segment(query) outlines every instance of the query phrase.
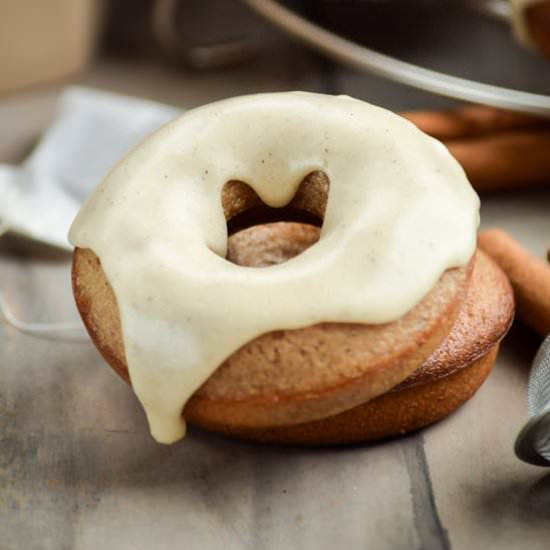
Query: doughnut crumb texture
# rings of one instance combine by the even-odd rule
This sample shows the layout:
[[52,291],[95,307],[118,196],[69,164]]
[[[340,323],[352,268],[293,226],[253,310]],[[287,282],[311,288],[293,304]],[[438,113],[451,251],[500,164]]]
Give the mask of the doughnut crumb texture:
[[[76,295],[93,337],[104,344],[102,354],[127,374],[146,412],[153,436],[162,443],[173,443],[185,433],[181,412],[187,402],[192,414],[222,421],[224,400],[230,400],[235,423],[261,427],[309,422],[353,408],[388,391],[415,371],[450,331],[465,296],[473,268],[479,201],[460,167],[443,146],[397,115],[349,97],[293,92],[232,98],[190,111],[149,137],[111,171],[82,209],[71,229],[70,240],[76,246],[74,278]],[[251,214],[277,216],[284,208],[294,222],[302,211],[310,223],[322,223],[319,240],[284,263],[272,254],[269,267],[245,267],[228,261],[228,234],[249,224]],[[243,379],[239,385],[216,384],[214,374],[225,377],[232,361],[247,362],[248,344],[268,363],[277,363],[281,350],[302,361],[301,376],[281,360],[278,371],[282,382],[276,392],[269,368],[253,382]],[[81,273],[82,265],[95,266],[99,287],[81,284],[90,274]],[[350,359],[345,350],[351,343],[359,355]],[[106,330],[101,321],[108,310],[112,313]],[[109,286],[115,309],[108,305]]]
[[[306,352],[295,350],[314,345],[316,340],[300,331],[278,331],[258,339],[238,351],[250,358],[249,362],[239,360],[238,354],[224,363],[196,393],[188,404],[185,413],[189,421],[204,428],[247,439],[275,443],[322,445],[357,442],[388,437],[418,429],[447,415],[471,397],[488,375],[495,360],[498,343],[507,331],[513,316],[513,295],[508,281],[501,270],[482,252],[477,252],[467,292],[451,330],[435,351],[405,380],[377,398],[337,414],[314,421],[293,424],[290,416],[288,425],[255,427],[239,421],[240,415],[234,413],[246,398],[264,403],[279,404],[282,392],[288,389],[288,383],[281,374],[281,365],[300,370],[309,362]],[[102,319],[117,319],[116,301],[112,292],[108,303],[101,299],[108,284],[98,267],[99,263],[88,251],[79,251],[75,258],[74,276],[78,299],[81,304],[92,302],[98,309],[80,308],[91,336],[106,359],[122,378],[129,380],[122,347],[116,344],[120,339],[120,327],[113,332],[110,323],[102,323]],[[229,248],[236,257],[248,258],[247,266],[269,266],[275,252],[280,261],[285,261],[315,243],[319,234],[319,228],[300,224],[279,223],[252,227],[230,237]],[[347,341],[342,358],[341,377],[350,376],[353,371],[353,356],[361,353],[353,341]],[[334,324],[316,327],[328,337],[346,338],[350,327]],[[305,390],[306,376],[295,378],[297,394]],[[398,327],[392,326],[392,338],[399,338]],[[99,299],[84,294],[95,288]],[[357,324],[355,331],[369,330]],[[393,349],[393,342],[387,341],[388,349]],[[312,347],[309,352],[319,356]],[[287,392],[286,399],[294,398]]]

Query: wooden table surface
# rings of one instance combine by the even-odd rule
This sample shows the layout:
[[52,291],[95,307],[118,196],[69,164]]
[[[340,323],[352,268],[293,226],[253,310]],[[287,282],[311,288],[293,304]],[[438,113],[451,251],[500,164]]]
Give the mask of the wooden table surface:
[[[135,549],[166,548],[280,549],[285,548],[469,549],[550,548],[550,480],[545,469],[524,464],[513,456],[514,438],[527,417],[526,386],[529,366],[539,339],[518,325],[505,341],[492,375],[472,400],[446,420],[411,436],[377,444],[325,449],[301,449],[255,445],[227,439],[192,429],[184,442],[168,447],[157,445],[148,434],[143,413],[130,389],[106,366],[90,343],[59,342],[27,336],[0,323],[0,549]],[[186,107],[237,94],[270,90],[301,89],[348,93],[397,109],[443,105],[446,101],[335,67],[290,45],[279,50],[271,59],[214,72],[176,72],[157,60],[137,63],[103,59],[76,80],[82,84],[151,98]],[[6,236],[0,240],[0,287],[20,318],[36,320],[69,320],[77,318],[70,291],[68,255]],[[483,226],[501,225],[540,256],[550,243],[550,192],[536,192],[483,198]],[[16,162],[52,117],[59,85],[10,97],[0,101],[0,161]]]

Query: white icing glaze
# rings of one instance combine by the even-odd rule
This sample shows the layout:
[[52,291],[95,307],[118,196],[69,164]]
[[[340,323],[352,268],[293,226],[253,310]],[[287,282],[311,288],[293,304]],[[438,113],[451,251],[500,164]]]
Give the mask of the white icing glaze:
[[[184,436],[185,426],[180,414],[187,399],[232,352],[259,335],[273,330],[298,328],[325,321],[369,323],[385,323],[399,318],[421,300],[447,268],[465,265],[475,251],[479,201],[460,167],[442,144],[428,137],[404,119],[385,110],[348,97],[296,92],[254,95],[221,101],[189,112],[148,138],[112,170],[83,208],[71,228],[70,239],[75,246],[90,248],[98,255],[117,298],[129,371],[133,387],[145,409],[154,438],[168,444]],[[289,203],[302,179],[313,170],[323,170],[330,179],[329,199],[319,242],[288,262],[269,268],[244,268],[225,261],[227,230],[220,196],[224,184],[231,179],[246,181],[269,206],[279,207]]]

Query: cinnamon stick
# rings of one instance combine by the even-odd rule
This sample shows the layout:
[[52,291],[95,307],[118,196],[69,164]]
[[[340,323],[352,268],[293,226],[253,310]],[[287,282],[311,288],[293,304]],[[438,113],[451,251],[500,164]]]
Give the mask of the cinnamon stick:
[[544,337],[550,332],[550,266],[536,256],[526,250],[506,233],[498,228],[480,232],[478,239],[478,245],[485,252],[502,268],[509,278],[514,291],[517,315],[522,321]]
[[449,150],[462,166],[475,189],[481,192],[505,190],[520,188],[550,186],[550,131],[508,131],[468,140],[464,139],[451,141],[446,143]]
[[473,105],[462,107],[452,111],[420,111],[403,113],[403,116],[418,126],[421,130],[444,143],[462,166],[475,189],[480,192],[506,190],[520,188],[550,186],[550,119],[546,119],[486,106]]
[[471,138],[513,130],[546,129],[550,130],[550,119],[546,119],[529,115],[482,105],[466,105],[455,109],[446,111],[431,111],[425,110],[402,112],[402,116],[412,122],[424,132],[442,141]]

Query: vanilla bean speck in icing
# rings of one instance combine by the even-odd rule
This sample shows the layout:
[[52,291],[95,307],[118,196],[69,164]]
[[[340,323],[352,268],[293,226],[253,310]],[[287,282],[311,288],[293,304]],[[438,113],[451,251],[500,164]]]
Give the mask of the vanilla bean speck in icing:
[[[268,331],[299,328],[322,322],[384,323],[396,320],[415,306],[431,289],[446,269],[465,265],[475,251],[479,201],[462,170],[443,145],[424,134],[406,120],[383,109],[348,97],[294,92],[240,96],[190,111],[156,132],[116,166],[83,207],[71,229],[70,240],[76,246],[90,249],[97,255],[114,291],[120,312],[125,351],[132,385],[146,412],[152,434],[161,443],[172,443],[184,436],[186,426],[180,414],[187,400],[226,358],[244,344]],[[325,172],[330,180],[330,191],[320,241],[295,258],[270,268],[241,267],[226,261],[227,228],[221,201],[222,186],[231,179],[247,182],[267,205],[279,208],[290,201],[305,175],[317,170]]]

